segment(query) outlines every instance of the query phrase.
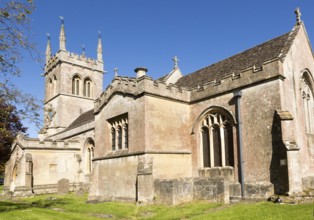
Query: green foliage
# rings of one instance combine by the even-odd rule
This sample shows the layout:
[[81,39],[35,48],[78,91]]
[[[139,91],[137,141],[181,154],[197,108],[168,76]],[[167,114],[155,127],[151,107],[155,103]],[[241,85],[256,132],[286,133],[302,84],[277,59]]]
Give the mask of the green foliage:
[[159,205],[138,205],[132,203],[107,202],[95,204],[90,204],[86,203],[86,196],[76,196],[71,194],[66,196],[51,195],[37,196],[30,198],[13,201],[0,201],[0,219],[18,219],[29,220],[38,219],[43,220],[47,219],[51,220],[94,219],[164,219],[162,220],[172,219],[254,219],[314,219],[313,213],[314,209],[313,204],[300,205],[282,204],[276,204],[269,202],[247,203],[240,203],[228,205],[224,205],[216,203],[198,202],[189,203],[175,206]]
[[26,129],[22,124],[20,120],[20,119],[16,113],[16,108],[13,106],[8,104],[4,101],[5,100],[0,98],[0,175],[1,177],[4,172],[4,168],[5,162],[9,159],[11,150],[11,145],[14,139],[18,133],[23,133],[27,130]]
[[0,97],[5,100],[6,103],[16,107],[15,112],[21,120],[27,120],[34,123],[39,129],[41,125],[38,112],[40,109],[41,104],[32,96],[28,94],[24,94],[17,88],[13,82],[13,77],[20,76],[21,71],[18,66],[18,64],[22,59],[23,52],[27,51],[30,56],[38,55],[39,53],[36,52],[34,44],[31,41],[31,34],[30,27],[31,21],[29,17],[35,8],[34,2],[31,0],[0,0],[0,76]]
[[34,45],[29,41],[29,27],[30,21],[29,16],[34,9],[34,5],[33,1],[29,0],[22,0],[18,1],[10,0],[0,0],[0,21],[1,25],[0,32],[0,72],[5,75],[19,75],[20,71],[16,64],[22,59],[21,54],[22,50],[26,50],[30,51],[34,49]]

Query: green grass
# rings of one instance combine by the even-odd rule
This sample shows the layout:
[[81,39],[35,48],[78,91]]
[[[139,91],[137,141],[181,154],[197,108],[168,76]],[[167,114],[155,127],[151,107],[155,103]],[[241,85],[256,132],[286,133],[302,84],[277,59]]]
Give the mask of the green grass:
[[276,204],[268,202],[248,203],[241,202],[236,204],[224,205],[218,203],[196,202],[174,206],[158,205],[137,205],[134,203],[128,203],[110,202],[95,204],[86,204],[87,197],[70,194],[66,196],[51,195],[37,196],[31,198],[10,200],[0,200],[0,219],[20,220],[43,220],[47,219],[52,220],[69,220],[82,219],[86,220],[99,219],[178,219],[268,219],[274,219],[278,220],[283,219],[314,219],[314,204],[299,205],[281,204]]

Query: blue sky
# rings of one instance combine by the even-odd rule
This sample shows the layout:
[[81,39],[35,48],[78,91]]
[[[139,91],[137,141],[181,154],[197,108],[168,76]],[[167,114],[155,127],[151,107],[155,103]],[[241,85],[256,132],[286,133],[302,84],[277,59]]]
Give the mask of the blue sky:
[[[148,75],[156,79],[170,72],[173,66],[172,58],[177,55],[180,61],[179,66],[183,74],[187,74],[290,31],[295,23],[294,9],[300,7],[302,15],[310,40],[314,42],[314,0],[308,0],[157,0],[36,0],[36,9],[32,16],[32,39],[37,45],[38,50],[44,55],[47,42],[46,33],[50,33],[53,54],[57,52],[59,44],[60,21],[59,16],[64,16],[67,45],[67,50],[78,54],[82,52],[83,43],[86,49],[86,56],[96,58],[96,53],[98,30],[102,32],[103,55],[106,73],[104,77],[104,88],[110,83],[114,75],[113,71],[116,66],[119,70],[119,75],[135,76],[134,69],[140,66],[148,67]],[[42,101],[44,96],[44,80],[42,76],[44,63],[33,61],[27,53],[20,65],[22,72],[22,76],[15,80],[18,85],[25,93],[30,93]],[[28,132],[31,137],[37,137],[37,132],[34,126],[30,125]]]

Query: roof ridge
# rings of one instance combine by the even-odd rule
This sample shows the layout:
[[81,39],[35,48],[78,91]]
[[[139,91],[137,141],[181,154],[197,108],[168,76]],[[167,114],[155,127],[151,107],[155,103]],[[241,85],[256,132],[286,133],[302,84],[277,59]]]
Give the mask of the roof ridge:
[[[290,49],[291,44],[292,45],[295,38],[297,34],[300,29],[301,24],[298,24],[293,27],[293,28],[289,33],[289,35],[281,51],[280,50],[279,58],[283,61],[285,58],[287,54]],[[292,38],[294,39],[291,39]]]
[[197,85],[207,83],[214,80],[218,80],[223,77],[229,74],[234,73],[238,73],[245,69],[255,66],[262,66],[266,62],[270,60],[276,59],[280,59],[280,56],[283,56],[288,51],[290,47],[290,43],[293,42],[294,36],[298,29],[296,28],[291,31],[251,47],[238,53],[207,66],[193,72],[182,77],[177,81],[176,85],[182,87],[187,87],[189,88],[197,86]]

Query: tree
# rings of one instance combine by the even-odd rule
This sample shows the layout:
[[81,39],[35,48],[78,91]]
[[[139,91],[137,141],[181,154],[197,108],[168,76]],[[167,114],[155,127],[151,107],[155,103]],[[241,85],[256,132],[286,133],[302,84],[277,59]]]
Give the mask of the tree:
[[27,120],[34,123],[39,127],[40,125],[39,112],[41,105],[39,101],[29,94],[25,94],[15,86],[12,79],[21,75],[21,71],[18,66],[18,64],[23,58],[22,54],[26,51],[33,57],[37,54],[34,44],[29,40],[31,35],[30,28],[31,21],[30,16],[35,7],[33,0],[0,0],[0,175],[4,170],[4,165],[10,156],[11,145],[14,139],[19,132],[26,133],[26,128],[22,125],[21,120]]
[[33,0],[0,0],[0,74],[0,98],[2,98],[7,105],[15,106],[14,113],[22,120],[27,119],[35,124],[39,129],[41,122],[38,113],[41,107],[40,102],[30,95],[24,93],[16,87],[12,81],[12,78],[20,76],[21,72],[17,64],[22,60],[22,57],[23,52],[28,51],[33,58],[34,54],[38,54],[35,49],[34,45],[30,40],[30,25],[31,21],[29,17],[33,11],[35,7]]
[[17,134],[26,132],[26,128],[21,123],[20,119],[16,113],[16,108],[13,106],[6,103],[5,103],[4,99],[0,99],[0,174],[1,176],[4,172],[4,168],[6,161],[10,158],[11,152],[11,145],[17,135]]
[[16,64],[22,59],[21,52],[23,50],[33,51],[34,45],[28,40],[30,31],[29,27],[30,21],[29,16],[32,12],[34,8],[34,4],[32,0],[10,1],[4,0],[0,0],[0,25],[1,23],[0,32],[0,71],[5,75],[19,75],[20,71]]

